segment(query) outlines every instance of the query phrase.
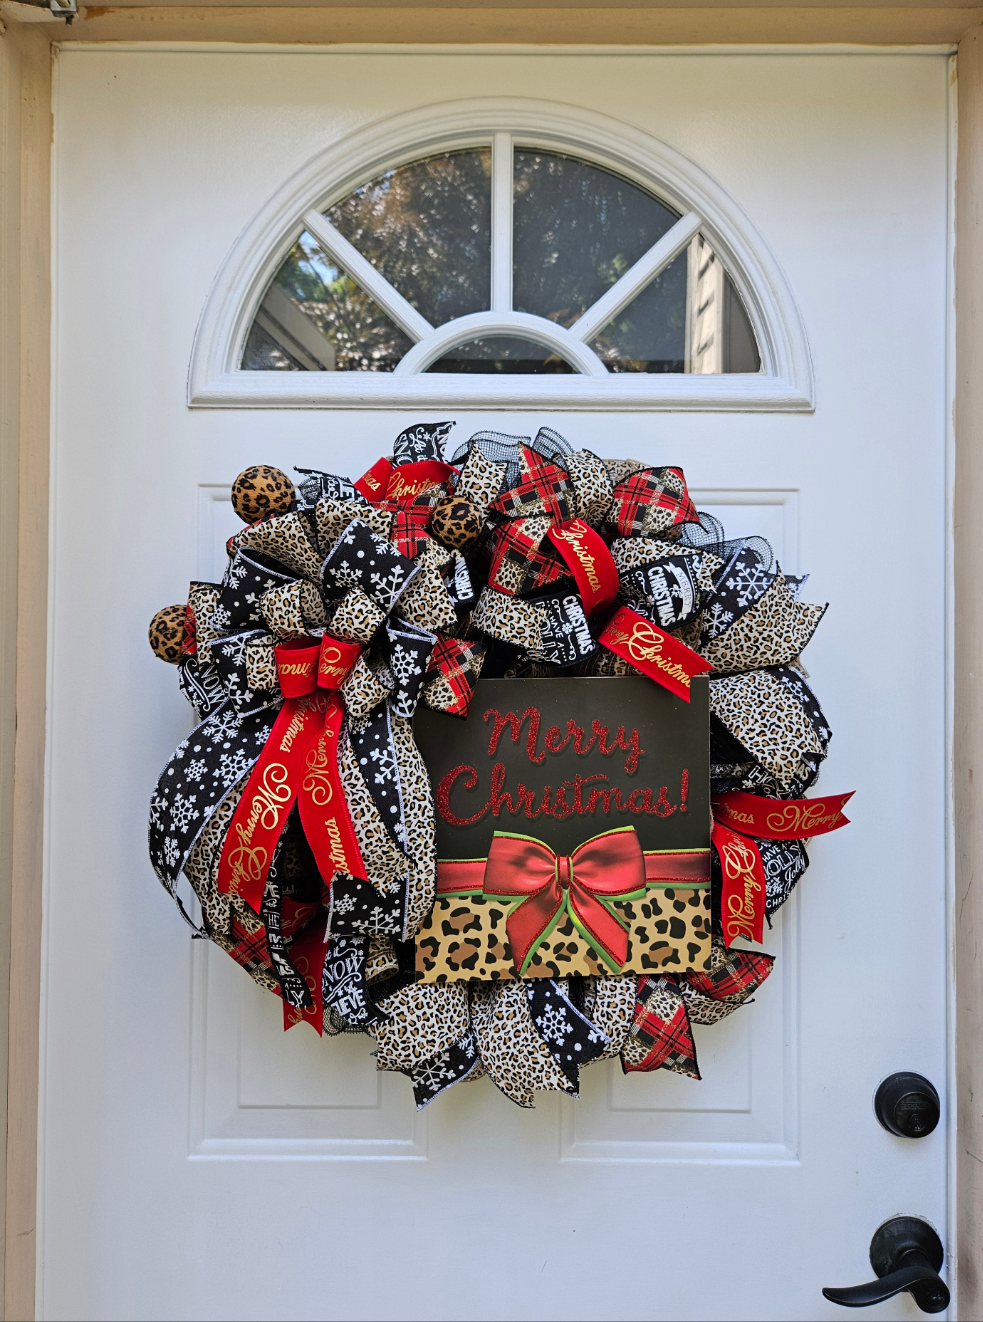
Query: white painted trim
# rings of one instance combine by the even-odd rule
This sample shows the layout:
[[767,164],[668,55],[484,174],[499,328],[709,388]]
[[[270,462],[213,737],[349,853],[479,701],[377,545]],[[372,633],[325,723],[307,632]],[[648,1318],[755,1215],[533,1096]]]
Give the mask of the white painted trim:
[[427,373],[397,376],[389,373],[330,373],[253,371],[229,373],[208,385],[191,401],[198,406],[237,408],[370,408],[375,410],[473,408],[506,410],[526,408],[563,409],[574,411],[628,411],[650,409],[689,411],[799,412],[812,409],[809,399],[780,379],[761,375],[610,374],[604,377],[581,375],[532,375],[528,376]]
[[[512,97],[474,99],[422,106],[367,126],[332,143],[287,180],[247,226],[224,261],[206,301],[193,346],[188,387],[189,405],[212,407],[346,407],[397,408],[425,406],[523,407],[809,411],[815,406],[812,364],[804,327],[787,280],[759,233],[735,201],[693,161],[632,125],[580,107]],[[682,216],[692,212],[701,217],[701,231],[725,265],[743,301],[758,342],[763,368],[758,376],[711,376],[611,374],[602,379],[578,377],[428,376],[424,382],[403,373],[250,373],[237,371],[245,339],[265,289],[297,237],[302,217],[321,210],[385,169],[436,151],[488,144],[505,132],[519,142],[580,155],[660,194]]]
[[429,322],[361,255],[319,211],[311,210],[304,215],[303,224],[319,243],[360,286],[377,302],[393,321],[416,342],[430,335],[433,329]]
[[602,362],[590,348],[573,337],[569,331],[546,319],[531,314],[509,311],[474,313],[448,322],[425,341],[418,344],[403,357],[393,375],[402,379],[407,375],[422,373],[449,349],[482,336],[497,335],[519,336],[552,349],[586,376],[606,378],[610,375]]
[[492,146],[491,195],[491,291],[490,306],[492,311],[502,313],[510,312],[512,308],[513,278],[513,247],[512,234],[513,212],[513,155],[511,134],[503,132],[494,134]]
[[609,289],[581,317],[569,330],[574,338],[585,342],[606,325],[670,263],[697,233],[700,227],[700,217],[691,212],[684,216]]

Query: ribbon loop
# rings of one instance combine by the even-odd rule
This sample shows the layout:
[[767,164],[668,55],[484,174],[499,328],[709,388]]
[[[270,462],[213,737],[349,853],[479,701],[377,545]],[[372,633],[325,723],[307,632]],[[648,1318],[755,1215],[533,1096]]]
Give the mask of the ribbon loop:
[[581,844],[570,856],[558,856],[549,846],[536,838],[496,831],[484,871],[483,893],[519,899],[508,915],[506,925],[516,971],[523,976],[537,947],[565,908],[586,939],[596,946],[601,957],[615,972],[625,965],[628,955],[628,933],[624,922],[607,907],[607,902],[642,897],[646,887],[646,862],[633,825],[602,833]]

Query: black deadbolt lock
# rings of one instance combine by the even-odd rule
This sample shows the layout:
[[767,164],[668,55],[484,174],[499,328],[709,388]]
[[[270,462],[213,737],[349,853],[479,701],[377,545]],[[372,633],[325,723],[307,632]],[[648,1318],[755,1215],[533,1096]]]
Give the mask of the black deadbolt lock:
[[910,1072],[898,1072],[884,1079],[877,1089],[874,1099],[874,1109],[878,1120],[885,1129],[896,1135],[909,1138],[920,1138],[928,1135],[936,1128],[940,1117],[940,1103],[936,1088],[924,1076]]

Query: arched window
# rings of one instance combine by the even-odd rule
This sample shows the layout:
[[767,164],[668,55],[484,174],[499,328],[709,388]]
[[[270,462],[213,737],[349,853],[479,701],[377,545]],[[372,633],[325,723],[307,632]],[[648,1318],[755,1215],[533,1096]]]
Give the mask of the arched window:
[[[353,136],[293,179],[237,244],[208,302],[196,342],[190,387],[190,403],[373,406],[435,403],[593,407],[811,408],[812,384],[805,338],[782,274],[739,209],[691,162],[627,126],[562,108],[462,103],[453,129],[442,133],[433,113],[415,112]],[[385,141],[391,158],[384,168],[368,169]]]

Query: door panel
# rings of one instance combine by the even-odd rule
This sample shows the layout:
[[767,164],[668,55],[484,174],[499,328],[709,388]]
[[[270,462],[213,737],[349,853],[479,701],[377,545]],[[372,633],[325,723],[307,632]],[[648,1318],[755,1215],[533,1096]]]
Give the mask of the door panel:
[[[948,72],[943,56],[388,55],[76,49],[59,55],[56,110],[56,327],[50,744],[45,934],[39,1265],[43,1316],[55,1318],[834,1318],[819,1287],[865,1279],[872,1230],[898,1210],[946,1225],[945,1126],[914,1144],[883,1133],[871,1112],[874,1087],[893,1069],[921,1070],[943,1094],[946,1074],[945,477]],[[764,942],[779,964],[750,1007],[697,1035],[703,1083],[659,1073],[625,1078],[613,1064],[585,1071],[581,1101],[544,1096],[533,1113],[519,1111],[485,1080],[453,1089],[417,1117],[407,1080],[374,1072],[368,1038],[318,1041],[304,1025],[283,1036],[278,1006],[217,950],[191,941],[148,867],[145,822],[151,785],[190,723],[173,678],[145,646],[146,621],[161,604],[182,599],[189,579],[219,572],[233,476],[252,461],[361,473],[416,416],[401,412],[187,410],[184,391],[193,333],[211,281],[237,233],[290,171],[352,127],[414,105],[468,95],[536,95],[621,117],[690,155],[738,199],[783,265],[802,310],[817,367],[815,415],[514,413],[456,410],[455,440],[486,426],[530,434],[543,422],[600,453],[681,463],[698,501],[735,533],[763,532],[789,570],[812,573],[805,597],[832,605],[805,658],[834,734],[821,791],[857,790],[850,828],[814,843],[810,870]],[[881,1305],[879,1317],[912,1317],[908,1299]]]

